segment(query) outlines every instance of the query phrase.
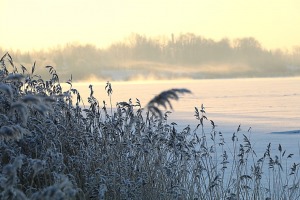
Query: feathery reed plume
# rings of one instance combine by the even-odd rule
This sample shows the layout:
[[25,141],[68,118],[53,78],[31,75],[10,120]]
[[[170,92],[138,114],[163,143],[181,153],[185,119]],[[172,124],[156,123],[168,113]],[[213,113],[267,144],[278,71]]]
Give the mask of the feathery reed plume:
[[178,94],[182,94],[191,93],[191,91],[183,88],[184,89],[172,89],[165,91],[162,92],[158,95],[148,102],[147,107],[149,111],[156,115],[158,114],[161,120],[163,118],[163,114],[162,113],[158,107],[161,106],[163,106],[166,110],[168,105],[171,108],[169,109],[173,109],[172,105],[170,101],[171,100],[178,100],[179,98]]
[[9,85],[4,83],[0,83],[0,92],[1,92],[6,95],[11,99],[12,99],[13,95],[13,89]]
[[3,80],[8,81],[22,81],[20,80],[24,79],[24,75],[20,74],[10,74]]
[[0,141],[10,141],[8,140],[14,141],[18,141],[23,138],[23,135],[26,134],[30,135],[30,132],[26,129],[25,129],[18,125],[14,125],[10,126],[2,126],[0,129]]

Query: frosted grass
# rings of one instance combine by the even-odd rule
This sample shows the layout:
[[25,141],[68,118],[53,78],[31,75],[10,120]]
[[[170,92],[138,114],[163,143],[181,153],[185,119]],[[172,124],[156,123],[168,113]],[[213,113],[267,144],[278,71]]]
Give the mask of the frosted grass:
[[[278,144],[269,144],[263,147],[264,151],[258,154],[251,141],[253,130],[238,125],[226,136],[219,130],[218,122],[209,116],[208,107],[194,101],[199,94],[193,93],[192,98],[195,105],[190,116],[194,118],[195,124],[181,126],[169,118],[173,114],[163,109],[176,108],[174,101],[188,96],[189,90],[182,88],[174,89],[159,87],[163,92],[153,95],[148,104],[143,105],[143,101],[135,98],[120,101],[115,104],[113,99],[116,92],[114,85],[108,82],[101,87],[106,97],[103,101],[95,97],[96,91],[95,86],[87,85],[87,101],[83,101],[82,92],[74,87],[72,77],[66,81],[69,87],[63,90],[58,74],[53,66],[46,66],[50,76],[49,81],[35,74],[36,62],[30,69],[23,66],[16,66],[8,53],[1,58],[0,81],[0,161],[0,199],[7,199],[299,199],[300,195],[299,162],[289,162],[298,153]],[[130,88],[123,92],[137,89],[138,88]],[[143,97],[145,93],[137,93]],[[186,106],[191,105],[185,101]]]

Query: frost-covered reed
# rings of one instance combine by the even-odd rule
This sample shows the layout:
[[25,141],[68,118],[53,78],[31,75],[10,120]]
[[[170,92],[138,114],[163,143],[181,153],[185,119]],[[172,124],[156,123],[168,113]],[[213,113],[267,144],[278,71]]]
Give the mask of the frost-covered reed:
[[47,81],[35,74],[35,63],[29,72],[24,66],[19,69],[13,62],[11,57],[7,52],[0,61],[0,199],[212,199],[300,199],[300,189],[299,162],[289,166],[285,162],[294,155],[284,150],[280,144],[277,152],[271,152],[271,143],[267,146],[264,155],[256,155],[249,138],[250,132],[242,132],[239,126],[234,132],[230,141],[225,141],[222,133],[215,130],[215,122],[208,119],[203,105],[199,108],[195,108],[195,117],[200,123],[195,127],[188,126],[181,130],[176,129],[176,122],[168,123],[167,119],[170,112],[163,113],[161,108],[172,108],[171,99],[177,100],[180,94],[191,93],[186,89],[173,89],[166,91],[155,97],[143,108],[139,100],[120,101],[113,111],[111,102],[112,94],[112,85],[108,82],[105,88],[110,98],[110,109],[105,102],[99,102],[93,95],[93,88],[90,84],[90,94],[87,105],[83,108],[78,105],[83,101],[78,90],[72,87],[72,78],[66,82],[71,86],[68,91],[62,91],[58,75],[52,66],[46,66],[51,77]]

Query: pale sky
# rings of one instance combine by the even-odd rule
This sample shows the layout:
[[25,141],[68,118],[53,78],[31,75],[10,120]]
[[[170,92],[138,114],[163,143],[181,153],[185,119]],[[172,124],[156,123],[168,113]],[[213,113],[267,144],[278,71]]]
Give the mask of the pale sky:
[[169,36],[173,33],[177,35],[189,32],[217,40],[226,37],[230,39],[246,37],[254,37],[265,47],[269,49],[281,48],[290,49],[296,46],[300,46],[300,0],[251,0],[247,1],[241,0],[152,0],[40,0],[0,0],[0,47],[5,49],[38,50],[68,43],[92,44],[98,47],[105,47],[114,42],[121,41],[132,33],[142,34],[148,36],[157,36],[162,35]]

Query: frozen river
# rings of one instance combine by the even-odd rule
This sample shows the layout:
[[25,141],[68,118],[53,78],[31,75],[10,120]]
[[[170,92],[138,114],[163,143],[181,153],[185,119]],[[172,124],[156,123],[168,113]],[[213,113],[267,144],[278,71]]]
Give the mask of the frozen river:
[[[217,126],[216,130],[223,133],[224,136],[230,138],[232,133],[236,131],[238,126],[241,124],[242,133],[249,134],[248,130],[251,126],[251,139],[257,151],[262,153],[266,148],[267,144],[271,142],[274,149],[277,149],[279,143],[288,151],[293,153],[299,157],[300,134],[298,130],[300,130],[300,77],[292,78],[268,78],[234,79],[198,80],[176,81],[129,82],[112,82],[113,93],[112,98],[113,106],[118,101],[126,101],[130,98],[134,101],[137,97],[141,102],[142,106],[145,106],[149,100],[162,91],[173,88],[186,88],[192,91],[192,94],[183,95],[178,102],[172,102],[174,108],[168,122],[176,122],[179,130],[189,125],[193,129],[197,126],[198,122],[194,116],[195,107],[200,108],[202,103],[204,105],[207,118],[214,121]],[[95,95],[101,103],[104,99],[109,106],[109,99],[105,90],[105,82],[92,83]],[[79,90],[87,105],[86,97],[89,95],[89,83],[77,83],[72,86]],[[207,123],[207,127],[210,127],[210,123]]]

